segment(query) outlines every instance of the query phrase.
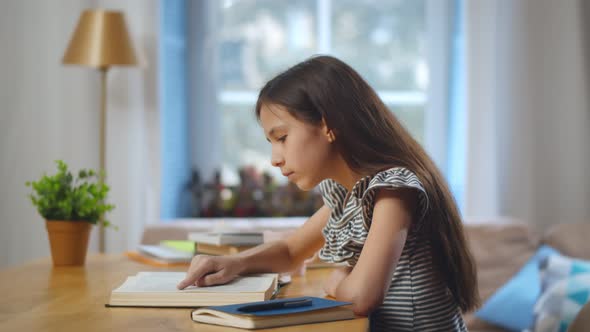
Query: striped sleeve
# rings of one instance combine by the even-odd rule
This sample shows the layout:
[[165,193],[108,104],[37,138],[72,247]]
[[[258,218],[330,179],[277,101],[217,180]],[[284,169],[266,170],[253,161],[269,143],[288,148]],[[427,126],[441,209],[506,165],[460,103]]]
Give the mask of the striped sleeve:
[[415,189],[418,193],[418,204],[416,214],[418,217],[415,227],[420,224],[427,214],[429,206],[428,197],[427,193],[417,176],[412,172],[405,168],[393,168],[381,172],[375,175],[370,182],[362,197],[363,209],[365,219],[369,224],[372,217],[376,192],[380,189],[395,190],[401,188],[410,188]]

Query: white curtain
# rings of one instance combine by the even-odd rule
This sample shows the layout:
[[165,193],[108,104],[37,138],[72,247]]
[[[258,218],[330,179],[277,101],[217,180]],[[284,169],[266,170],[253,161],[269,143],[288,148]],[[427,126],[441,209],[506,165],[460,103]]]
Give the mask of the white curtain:
[[466,35],[466,54],[467,138],[467,165],[464,216],[491,216],[496,215],[516,217],[543,228],[556,223],[590,221],[590,127],[588,61],[583,41],[588,38],[588,30],[584,31],[584,21],[590,19],[582,14],[584,0],[553,1],[549,0],[464,0],[464,23]]
[[218,75],[219,57],[217,48],[220,19],[220,3],[215,0],[188,1],[187,33],[188,57],[187,70],[189,71],[188,78],[189,117],[190,121],[189,132],[189,137],[191,144],[191,154],[192,167],[199,171],[202,181],[209,182],[213,179],[215,171],[221,169],[222,159],[222,145],[223,135],[221,121],[221,115],[217,103],[219,83]]
[[110,200],[117,206],[109,216],[110,220],[119,227],[118,231],[106,230],[106,252],[118,252],[133,249],[139,244],[145,225],[159,222],[160,146],[158,82],[158,52],[159,0],[131,0],[125,1],[101,0],[96,3],[99,8],[120,10],[124,12],[130,34],[140,61],[140,67],[116,67],[109,71],[108,84],[107,162],[108,182],[111,188]]

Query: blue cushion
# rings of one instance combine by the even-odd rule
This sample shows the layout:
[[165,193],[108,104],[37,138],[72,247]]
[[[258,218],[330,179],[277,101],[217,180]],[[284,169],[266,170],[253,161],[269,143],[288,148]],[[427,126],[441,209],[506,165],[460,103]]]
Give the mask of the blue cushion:
[[581,309],[590,300],[590,262],[561,255],[550,255],[540,264],[541,294],[535,306],[535,316],[534,331],[566,331],[568,327],[577,315]]
[[561,255],[550,255],[540,262],[541,293],[548,288],[554,283],[562,279],[573,276],[577,274],[581,274],[590,273],[590,261],[587,261]]
[[528,328],[533,325],[534,317],[534,306],[541,292],[541,285],[538,266],[541,260],[552,254],[559,254],[556,250],[543,244],[537,251],[526,263],[521,270],[491,296],[474,315],[480,319],[513,331],[520,331]]
[[540,297],[535,307],[535,313],[536,317],[534,331],[561,331],[565,332],[586,303],[590,300],[590,273],[578,273],[571,274],[564,278],[557,281],[547,288]]

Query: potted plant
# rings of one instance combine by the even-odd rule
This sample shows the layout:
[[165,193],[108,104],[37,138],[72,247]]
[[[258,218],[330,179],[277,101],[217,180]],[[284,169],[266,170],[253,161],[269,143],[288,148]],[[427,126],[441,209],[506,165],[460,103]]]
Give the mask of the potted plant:
[[88,240],[92,225],[100,223],[107,227],[112,224],[103,219],[104,214],[112,210],[114,206],[105,202],[109,188],[103,181],[104,173],[99,174],[93,170],[81,169],[76,176],[72,175],[64,161],[56,160],[58,171],[55,175],[44,175],[37,181],[26,182],[26,185],[32,188],[33,192],[29,194],[29,198],[40,214],[45,219],[51,250],[52,258],[54,266],[69,265],[84,265],[88,244]]

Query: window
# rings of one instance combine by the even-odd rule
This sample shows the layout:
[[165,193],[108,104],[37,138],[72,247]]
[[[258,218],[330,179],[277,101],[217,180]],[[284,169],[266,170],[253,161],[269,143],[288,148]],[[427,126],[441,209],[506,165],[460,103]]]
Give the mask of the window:
[[387,1],[365,0],[226,0],[221,2],[218,46],[220,85],[217,100],[221,114],[223,138],[223,159],[224,181],[231,183],[237,181],[237,169],[247,164],[269,172],[281,180],[280,171],[270,166],[270,148],[254,116],[253,111],[258,92],[265,82],[280,72],[314,54],[331,54],[345,61],[359,72],[378,93],[383,100],[419,142],[424,142],[424,119],[428,81],[428,70],[425,47],[426,35],[426,0],[403,0]]

